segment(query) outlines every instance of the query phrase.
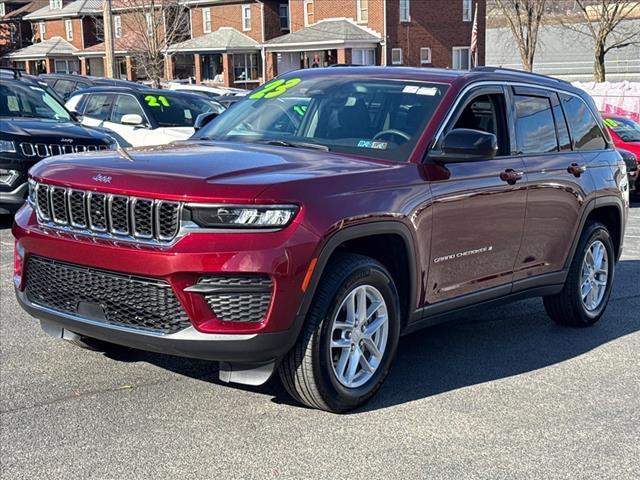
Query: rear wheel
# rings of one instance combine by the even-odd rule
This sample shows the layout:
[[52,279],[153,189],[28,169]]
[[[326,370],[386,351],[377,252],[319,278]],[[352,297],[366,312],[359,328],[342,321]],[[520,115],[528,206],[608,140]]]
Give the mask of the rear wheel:
[[337,413],[348,411],[361,405],[374,395],[386,377],[397,348],[400,328],[400,318],[398,296],[393,280],[383,265],[368,257],[351,254],[340,254],[335,257],[327,267],[327,272],[319,285],[298,342],[283,360],[279,368],[279,374],[287,391],[296,399],[307,406]]
[[585,227],[570,268],[564,288],[559,294],[544,298],[544,306],[549,316],[558,324],[579,327],[590,326],[599,320],[606,309],[611,291],[614,274],[615,255],[612,241],[607,228],[598,222],[589,222]]

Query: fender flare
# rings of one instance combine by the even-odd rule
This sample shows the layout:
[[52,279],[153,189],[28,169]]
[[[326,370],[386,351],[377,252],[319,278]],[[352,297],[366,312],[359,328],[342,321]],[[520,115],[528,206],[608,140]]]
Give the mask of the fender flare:
[[324,243],[317,258],[317,262],[297,313],[292,327],[296,333],[295,338],[297,338],[312,302],[316,291],[329,260],[338,247],[346,241],[375,235],[388,234],[395,234],[401,237],[407,250],[408,264],[410,279],[409,285],[410,301],[407,314],[409,318],[416,308],[416,297],[417,287],[419,283],[417,269],[418,261],[416,255],[416,250],[414,240],[409,228],[400,221],[378,221],[369,223],[346,227],[331,235]]
[[583,207],[580,219],[579,227],[574,237],[570,251],[564,263],[564,268],[568,269],[570,266],[574,256],[583,231],[588,217],[596,209],[604,207],[613,206],[617,208],[621,227],[618,249],[618,258],[621,254],[624,235],[624,205],[622,200],[620,197],[613,195],[606,195],[608,196],[597,197],[591,200]]

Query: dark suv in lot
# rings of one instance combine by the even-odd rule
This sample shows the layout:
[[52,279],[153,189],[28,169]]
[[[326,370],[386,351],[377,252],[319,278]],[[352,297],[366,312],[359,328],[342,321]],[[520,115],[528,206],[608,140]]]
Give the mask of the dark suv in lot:
[[345,67],[291,72],[271,81],[201,130],[188,142],[161,147],[84,155],[70,155],[40,162],[31,172],[33,185],[28,203],[15,217],[15,288],[20,305],[40,320],[44,331],[85,347],[108,349],[116,345],[219,361],[221,380],[250,384],[264,383],[276,370],[292,397],[309,406],[339,413],[357,407],[371,397],[385,380],[402,334],[443,321],[452,313],[466,311],[471,317],[476,306],[542,295],[548,315],[559,324],[584,328],[600,319],[609,300],[616,263],[620,257],[628,209],[628,184],[624,162],[612,145],[589,96],[567,83],[535,75],[491,69],[463,72],[425,69]]
[[14,213],[24,203],[27,193],[27,172],[34,164],[46,157],[75,152],[94,151],[115,148],[117,145],[112,137],[100,131],[80,125],[66,109],[52,96],[31,79],[18,77],[14,78],[1,77],[0,86],[0,214]]

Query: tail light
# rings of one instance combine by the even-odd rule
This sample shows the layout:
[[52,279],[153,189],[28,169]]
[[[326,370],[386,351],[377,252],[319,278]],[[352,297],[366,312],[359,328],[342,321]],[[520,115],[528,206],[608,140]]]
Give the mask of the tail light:
[[16,240],[14,246],[14,273],[13,278],[15,287],[19,290],[22,290],[23,284],[24,263],[25,259],[25,251],[20,242]]

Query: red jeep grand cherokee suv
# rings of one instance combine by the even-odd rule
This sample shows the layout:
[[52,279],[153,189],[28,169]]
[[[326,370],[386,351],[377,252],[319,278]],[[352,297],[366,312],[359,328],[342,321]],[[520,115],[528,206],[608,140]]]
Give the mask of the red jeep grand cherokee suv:
[[357,68],[297,70],[270,82],[199,131],[191,141],[168,146],[59,157],[41,162],[31,170],[30,200],[15,217],[15,286],[19,302],[49,333],[83,346],[108,348],[114,344],[177,355],[221,361],[220,378],[246,384],[263,384],[277,369],[286,388],[298,401],[313,407],[341,413],[362,404],[375,393],[387,375],[401,334],[440,322],[448,314],[495,301],[503,302],[530,296],[543,296],[548,314],[559,324],[587,327],[601,318],[610,294],[616,261],[620,256],[628,206],[628,188],[624,164],[612,145],[590,98],[567,83],[533,75],[490,69],[462,72],[423,69]]

